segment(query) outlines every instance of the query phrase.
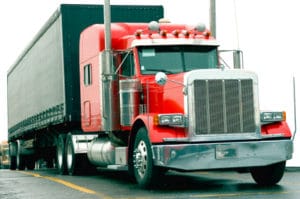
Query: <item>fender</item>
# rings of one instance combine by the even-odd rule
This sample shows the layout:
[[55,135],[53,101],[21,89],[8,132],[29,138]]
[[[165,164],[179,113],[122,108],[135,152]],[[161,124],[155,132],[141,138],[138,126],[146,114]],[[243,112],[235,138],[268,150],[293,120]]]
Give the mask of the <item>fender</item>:
[[279,122],[267,124],[261,126],[261,131],[262,135],[278,134],[282,134],[284,137],[291,138],[292,136],[292,134],[288,125],[287,122],[283,121],[281,122]]
[[164,126],[160,126],[154,123],[154,119],[156,115],[151,113],[152,114],[147,114],[139,115],[139,116],[135,118],[135,121],[133,125],[133,129],[137,128],[137,125],[141,123],[139,122],[142,122],[148,131],[149,138],[151,143],[163,143],[165,138],[183,138],[187,136],[186,129],[181,127]]

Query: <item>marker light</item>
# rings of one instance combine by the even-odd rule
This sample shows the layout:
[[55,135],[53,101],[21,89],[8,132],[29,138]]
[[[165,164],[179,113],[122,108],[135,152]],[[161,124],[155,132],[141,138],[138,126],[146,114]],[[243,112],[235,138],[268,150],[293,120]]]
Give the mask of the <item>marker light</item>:
[[204,35],[206,39],[210,39],[209,38],[211,34],[211,32],[209,31],[207,31],[202,34]]
[[161,32],[160,30],[160,35],[163,37],[167,37],[167,31],[166,30],[162,30]]
[[137,37],[141,37],[143,31],[139,29],[140,30],[136,30],[135,35]]
[[179,30],[175,30],[171,32],[173,33],[172,34],[176,37],[178,37],[180,32]]
[[183,30],[182,32],[185,37],[189,37],[190,33],[188,30]]

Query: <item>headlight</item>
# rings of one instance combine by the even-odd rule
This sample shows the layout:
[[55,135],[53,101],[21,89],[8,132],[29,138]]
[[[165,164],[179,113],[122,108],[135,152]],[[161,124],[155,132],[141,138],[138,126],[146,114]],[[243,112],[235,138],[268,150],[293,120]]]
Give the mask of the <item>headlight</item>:
[[280,112],[262,112],[261,115],[261,122],[274,122],[285,121],[286,119],[286,112],[284,111]]
[[158,124],[161,125],[179,126],[183,126],[185,124],[185,120],[183,115],[181,114],[159,114],[158,117]]

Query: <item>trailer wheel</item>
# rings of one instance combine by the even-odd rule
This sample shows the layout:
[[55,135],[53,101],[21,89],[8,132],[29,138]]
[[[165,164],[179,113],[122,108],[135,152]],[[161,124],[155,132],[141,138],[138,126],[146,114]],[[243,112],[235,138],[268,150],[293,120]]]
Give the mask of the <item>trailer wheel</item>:
[[66,163],[65,146],[65,140],[63,135],[59,135],[57,141],[56,153],[57,161],[57,167],[60,174],[62,175],[66,174],[67,170],[66,167]]
[[257,184],[264,186],[271,186],[277,184],[282,178],[284,173],[286,162],[284,161],[282,162],[277,163],[267,166],[251,168],[250,171],[253,178]]
[[10,170],[16,170],[17,167],[16,162],[16,156],[10,156]]
[[16,161],[17,169],[20,170],[25,170],[25,165],[24,156],[20,154],[17,154]]
[[147,131],[145,127],[143,127],[138,130],[136,138],[134,143],[133,154],[133,172],[136,180],[140,187],[144,188],[148,188],[150,186],[155,182],[158,175],[158,168],[154,166],[153,162],[152,155],[151,145],[149,140]]
[[9,142],[9,156],[10,164],[9,166],[10,170],[15,170],[17,169],[16,154],[17,143],[15,142]]
[[35,168],[35,156],[34,155],[30,155],[26,157],[26,166],[28,170],[34,170]]
[[25,163],[25,159],[23,155],[21,153],[21,147],[20,140],[18,140],[17,143],[17,150],[16,161],[16,165],[19,171],[20,170],[25,170],[25,165],[26,167]]

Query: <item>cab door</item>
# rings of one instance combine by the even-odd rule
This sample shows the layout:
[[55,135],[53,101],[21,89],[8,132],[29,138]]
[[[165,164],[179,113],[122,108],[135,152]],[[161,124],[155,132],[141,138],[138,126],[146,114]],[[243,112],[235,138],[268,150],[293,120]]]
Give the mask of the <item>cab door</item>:
[[89,60],[81,64],[80,69],[80,73],[81,107],[81,126],[83,131],[88,132],[95,132],[100,130],[100,97],[99,74],[99,64],[98,57]]

